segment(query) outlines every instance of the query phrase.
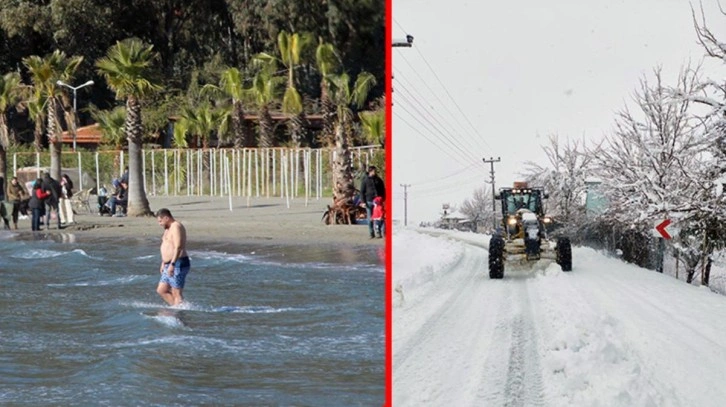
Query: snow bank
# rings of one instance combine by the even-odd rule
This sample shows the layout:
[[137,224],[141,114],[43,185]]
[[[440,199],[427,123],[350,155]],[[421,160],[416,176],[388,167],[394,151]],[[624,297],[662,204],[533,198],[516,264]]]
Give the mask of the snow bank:
[[394,289],[399,290],[403,289],[410,290],[437,279],[440,274],[453,266],[463,251],[462,244],[440,236],[433,236],[416,232],[410,229],[394,230],[393,241],[393,247],[392,268]]

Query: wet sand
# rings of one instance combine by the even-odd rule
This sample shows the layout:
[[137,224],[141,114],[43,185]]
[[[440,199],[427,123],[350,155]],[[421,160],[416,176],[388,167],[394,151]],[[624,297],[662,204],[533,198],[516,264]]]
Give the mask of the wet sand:
[[[149,197],[150,207],[154,212],[161,208],[167,207],[174,217],[186,226],[190,248],[205,247],[248,247],[261,245],[310,247],[314,246],[335,247],[359,247],[367,250],[383,247],[386,239],[369,239],[367,225],[325,225],[321,220],[330,198],[305,202],[304,198],[291,200],[289,209],[285,200],[278,198],[251,198],[248,202],[247,198],[233,197],[231,211],[228,197],[190,196],[172,197]],[[51,220],[51,229],[41,231],[48,235],[61,234],[73,234],[76,241],[90,241],[109,238],[158,240],[163,232],[155,217],[119,217],[99,216],[92,204],[93,213],[78,213],[75,218],[76,223],[59,230],[55,228],[55,222]],[[29,219],[19,221],[20,236],[32,235]]]

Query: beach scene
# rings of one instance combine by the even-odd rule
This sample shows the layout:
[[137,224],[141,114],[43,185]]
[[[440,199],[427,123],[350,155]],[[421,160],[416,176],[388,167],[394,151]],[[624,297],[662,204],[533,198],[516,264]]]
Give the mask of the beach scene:
[[[95,405],[350,405],[379,405],[383,402],[384,350],[384,317],[382,243],[368,240],[364,226],[327,226],[320,222],[321,202],[306,206],[298,201],[288,209],[279,199],[228,208],[228,199],[179,197],[151,199],[154,208],[164,205],[187,227],[192,268],[186,279],[185,304],[169,308],[154,291],[159,278],[159,246],[162,230],[153,218],[115,218],[84,214],[77,216],[77,224],[64,229],[36,232],[0,232],[0,265],[5,289],[0,300],[4,314],[1,328],[0,400],[8,404]],[[23,230],[30,220],[20,220]]]
[[277,2],[134,2],[129,4],[0,2],[0,280],[3,286],[0,302],[0,405],[190,406],[195,405],[295,406],[368,406],[386,403],[384,286],[387,245],[385,214],[386,183],[384,1],[343,1],[335,3],[305,4]]

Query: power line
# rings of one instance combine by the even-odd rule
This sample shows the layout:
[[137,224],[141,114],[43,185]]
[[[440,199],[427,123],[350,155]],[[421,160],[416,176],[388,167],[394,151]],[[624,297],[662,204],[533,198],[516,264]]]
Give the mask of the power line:
[[[434,114],[427,114],[437,124],[435,125],[429,121],[450,144],[456,147],[466,155],[470,156],[475,162],[478,162],[477,158],[472,152],[473,149],[471,144],[467,147],[458,141],[462,139],[451,132],[451,126],[442,124]],[[411,104],[410,97],[420,106],[422,110],[426,111],[427,107],[417,98],[411,94],[407,87],[401,85],[400,89],[405,93],[399,94],[405,102]],[[416,112],[423,115],[419,109],[412,105]],[[445,130],[449,135],[444,134]],[[442,127],[444,130],[438,130]]]
[[[416,51],[421,57],[434,75],[437,80],[456,107],[461,114],[469,125],[473,131],[475,135],[481,137],[478,133],[476,129],[467,116],[445,86],[427,60],[421,52],[417,46]],[[486,141],[482,139],[487,145]]]
[[[480,136],[477,130],[471,122],[468,116],[464,112],[448,90],[448,89],[438,75],[419,48],[421,47],[416,47],[416,51],[426,65],[434,76],[441,87],[456,107],[459,113],[463,116],[465,121],[469,124],[471,130],[473,131],[474,139],[484,143],[479,145],[484,147],[483,150],[491,150],[491,146],[489,144],[484,138]],[[432,90],[427,81],[422,78],[417,69],[413,67],[404,54],[400,54],[404,61],[419,78],[424,85],[446,110],[453,119],[455,116],[441,100],[438,96],[437,93]],[[407,32],[397,19],[393,19],[395,25],[404,32]]]
[[[468,159],[472,161],[477,161],[477,157],[472,154],[471,152],[460,146],[456,143],[450,138],[432,121],[432,117],[423,113],[415,106],[410,101],[407,96],[400,95],[405,102],[410,107],[421,117],[427,122],[428,126],[426,126],[429,131],[435,130],[441,137],[445,141],[461,154]],[[403,107],[404,111],[406,111],[409,115],[414,116],[411,112]]]
[[[394,111],[394,116],[398,117],[401,121],[407,125],[419,135],[423,137],[428,141],[435,147],[441,149],[441,151],[447,154],[451,158],[458,162],[458,161],[462,161],[462,157],[457,155],[452,148],[447,145],[440,145],[435,141],[430,138],[423,132],[419,132],[419,128],[413,125],[402,116],[398,112],[399,108]],[[405,111],[424,128],[426,128],[430,133],[430,130],[416,117],[411,114],[405,107],[400,106],[398,107]],[[448,147],[448,149],[441,148],[443,147]]]
[[[429,81],[425,80],[418,71],[404,55],[400,55],[402,59],[411,70],[418,78],[423,85],[438,102],[454,120],[455,122],[459,123],[459,121],[455,120],[456,117],[453,112],[449,109],[448,104],[444,103],[442,99],[439,97],[438,93],[433,90],[429,84]],[[468,132],[464,127],[459,124],[460,128],[465,132]]]

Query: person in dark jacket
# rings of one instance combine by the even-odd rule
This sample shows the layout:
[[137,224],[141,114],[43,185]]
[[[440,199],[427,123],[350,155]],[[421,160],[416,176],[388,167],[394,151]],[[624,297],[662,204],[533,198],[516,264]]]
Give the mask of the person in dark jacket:
[[6,196],[8,201],[12,204],[12,211],[11,215],[14,225],[14,229],[18,230],[18,219],[22,202],[30,198],[29,194],[25,187],[19,182],[17,177],[13,177],[10,184],[8,185],[7,192]]
[[[117,179],[113,179],[112,184],[114,187],[114,191],[110,198],[108,199],[107,204],[110,208],[110,212],[111,216],[120,217],[126,216],[127,196],[127,184],[124,183]],[[117,206],[123,206],[120,212],[116,214]]]
[[[375,166],[368,166],[368,175],[362,181],[360,191],[361,198],[366,204],[366,209],[369,228],[369,232],[370,238],[374,238],[376,236],[374,233],[374,223],[372,220],[372,211],[374,207],[374,199],[377,197],[381,197],[381,201],[384,202],[386,197],[385,188],[383,180],[375,174],[377,170]],[[382,238],[382,235],[379,228],[377,237]]]
[[58,229],[62,229],[60,216],[58,211],[59,209],[59,201],[62,195],[62,188],[59,182],[51,177],[49,173],[45,173],[42,185],[42,190],[49,194],[45,201],[47,207],[46,214],[46,228],[50,230],[50,223],[51,215],[54,211],[56,217]]
[[43,182],[39,177],[33,185],[30,198],[28,205],[32,212],[31,227],[33,231],[40,231],[40,220],[45,213],[45,201],[51,194],[43,190]]

